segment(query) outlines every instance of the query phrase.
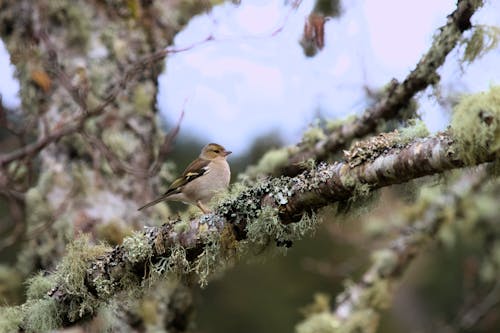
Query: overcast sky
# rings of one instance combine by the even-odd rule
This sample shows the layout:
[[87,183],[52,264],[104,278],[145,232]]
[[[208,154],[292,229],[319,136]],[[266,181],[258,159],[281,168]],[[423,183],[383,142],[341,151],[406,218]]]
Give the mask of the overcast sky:
[[[243,0],[239,7],[228,2],[214,8],[210,13],[197,16],[175,37],[175,46],[183,47],[212,35],[217,40],[168,57],[166,71],[160,78],[158,105],[161,112],[171,124],[177,120],[185,103],[185,117],[180,131],[198,135],[202,140],[221,143],[237,153],[243,153],[256,136],[274,131],[280,134],[290,143],[296,142],[309,123],[313,122],[318,112],[330,118],[337,118],[364,111],[365,103],[363,85],[375,89],[384,85],[392,78],[402,80],[414,67],[422,55],[429,47],[436,29],[446,23],[446,17],[455,7],[456,0],[424,0],[420,1],[384,0],[361,0],[343,1],[341,16],[327,22],[325,28],[325,48],[313,58],[306,58],[298,42],[301,36],[305,19],[313,6],[313,0],[304,0],[296,10],[291,10],[283,1]],[[450,87],[459,92],[484,90],[500,81],[500,55],[497,49],[478,62],[461,70],[453,53],[441,70],[445,91]],[[12,80],[13,70],[9,65],[4,47],[0,46],[0,91],[7,105],[14,106],[19,103],[17,95],[18,85]],[[447,117],[428,92],[420,95],[422,115],[432,130],[442,129],[447,123]],[[474,17],[474,22],[500,25],[500,9],[498,2],[488,3]],[[275,35],[271,33],[282,27],[282,31]]]

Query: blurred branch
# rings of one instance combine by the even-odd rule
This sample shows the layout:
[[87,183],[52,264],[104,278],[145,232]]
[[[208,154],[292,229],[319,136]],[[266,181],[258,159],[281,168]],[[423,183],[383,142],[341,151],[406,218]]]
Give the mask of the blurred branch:
[[322,162],[335,153],[348,146],[354,139],[363,137],[376,131],[377,127],[382,121],[398,117],[398,112],[407,105],[416,94],[431,85],[436,83],[440,80],[437,70],[444,62],[447,56],[459,42],[463,32],[471,28],[470,18],[478,8],[482,6],[483,1],[473,0],[459,0],[455,11],[449,15],[447,24],[439,29],[439,34],[435,36],[433,44],[420,60],[413,71],[400,83],[393,79],[386,89],[386,93],[377,104],[365,110],[362,115],[339,126],[327,134],[326,138],[312,144],[299,144],[284,164],[276,166],[277,170],[268,170],[269,175],[279,173],[291,176],[296,175],[306,169],[303,162],[312,159]]
[[496,306],[500,305],[500,281],[497,281],[488,294],[479,302],[470,307],[468,311],[460,317],[458,325],[461,330],[469,330],[475,326],[483,318]]
[[56,53],[52,48],[49,55],[52,60],[52,68],[55,68],[54,72],[63,84],[62,84],[73,98],[78,98],[74,101],[82,108],[81,113],[63,124],[58,124],[55,129],[45,134],[35,142],[26,145],[10,153],[0,154],[0,167],[13,161],[25,158],[31,158],[50,144],[56,142],[65,136],[73,134],[81,130],[87,119],[102,114],[106,107],[113,103],[120,93],[133,78],[138,75],[148,67],[164,59],[168,54],[182,52],[189,50],[197,46],[212,40],[210,36],[201,41],[181,48],[167,48],[153,53],[140,59],[129,67],[116,83],[112,85],[108,91],[110,92],[97,107],[88,109],[86,103],[79,101],[78,88],[72,86],[66,76],[61,74],[60,66],[56,62]]
[[[321,313],[322,321],[326,318],[333,326],[348,328],[345,332],[376,332],[378,324],[378,311],[387,307],[395,290],[394,286],[399,280],[418,254],[422,253],[427,246],[437,233],[444,222],[454,218],[446,214],[452,206],[458,209],[451,210],[460,214],[461,210],[457,208],[462,201],[477,192],[487,182],[488,174],[483,167],[480,171],[463,175],[460,180],[451,186],[441,194],[431,198],[422,198],[424,210],[419,214],[413,214],[405,224],[411,226],[411,230],[394,241],[391,247],[374,253],[373,263],[363,276],[358,283],[348,285],[345,290],[337,297],[336,304],[333,310]],[[319,317],[316,313],[298,324],[297,328],[314,327],[321,324],[316,322]],[[482,308],[478,308],[470,312],[467,318],[477,320],[478,314],[483,313],[483,308],[490,308],[493,304],[486,298],[483,303],[488,304]]]

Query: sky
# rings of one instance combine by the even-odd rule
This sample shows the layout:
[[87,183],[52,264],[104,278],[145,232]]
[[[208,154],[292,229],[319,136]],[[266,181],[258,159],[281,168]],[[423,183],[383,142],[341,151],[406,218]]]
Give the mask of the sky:
[[[306,58],[299,44],[305,20],[314,4],[314,0],[303,0],[296,10],[287,5],[290,1],[243,0],[239,6],[228,1],[213,8],[211,12],[197,16],[174,39],[175,46],[181,48],[213,36],[215,41],[204,43],[186,51],[170,55],[166,61],[166,69],[159,79],[158,108],[170,124],[175,123],[183,109],[185,114],[180,133],[195,135],[204,141],[220,143],[237,154],[245,152],[257,136],[272,133],[280,134],[287,143],[298,142],[304,130],[316,121],[318,114],[330,119],[342,118],[354,113],[359,114],[366,108],[365,86],[375,90],[385,85],[393,78],[401,80],[412,70],[425,51],[430,47],[433,35],[439,27],[446,23],[446,18],[455,8],[455,0],[424,0],[420,1],[384,0],[354,0],[342,2],[342,15],[327,22],[325,26],[325,48],[313,58]],[[496,49],[479,61],[462,69],[458,64],[456,51],[440,70],[444,95],[450,92],[473,92],[487,89],[491,84],[500,84],[500,53]],[[449,114],[445,112],[429,91],[419,94],[420,112],[432,132],[447,126]],[[9,65],[3,43],[0,47],[0,90],[5,104],[12,106],[18,105],[18,85],[13,78],[13,67]],[[473,22],[500,25],[500,5],[490,0],[473,18]]]

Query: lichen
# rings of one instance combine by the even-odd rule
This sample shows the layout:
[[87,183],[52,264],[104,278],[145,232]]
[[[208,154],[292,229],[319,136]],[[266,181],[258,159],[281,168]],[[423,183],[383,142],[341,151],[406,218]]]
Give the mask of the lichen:
[[122,245],[125,252],[126,257],[132,264],[144,261],[149,258],[152,254],[152,247],[149,243],[149,241],[145,234],[141,232],[135,232],[130,236],[124,239]]
[[471,63],[476,60],[480,58],[490,51],[496,48],[500,41],[500,27],[495,26],[481,25],[475,25],[474,30],[470,36],[470,37],[462,39],[462,44],[465,44],[465,48],[462,60],[463,63]]
[[57,27],[60,26],[64,26],[66,31],[67,31],[68,41],[71,46],[76,47],[86,48],[90,37],[91,25],[90,27],[91,17],[90,10],[80,2],[76,2],[60,0],[61,1],[50,1],[47,8],[49,17],[53,22],[53,26]]
[[64,291],[72,296],[72,301],[68,308],[68,316],[70,320],[74,320],[83,316],[88,313],[94,313],[99,305],[99,303],[88,289],[85,283],[85,278],[90,262],[103,255],[111,249],[107,246],[101,245],[90,245],[90,240],[88,236],[83,235],[67,246],[67,254],[63,258],[58,266],[54,277],[57,284],[59,284]]
[[26,316],[24,321],[25,327],[28,332],[45,332],[53,330],[60,327],[62,321],[59,316],[56,301],[50,298],[46,298],[27,303],[29,310],[25,312],[25,316]]
[[491,87],[489,91],[465,96],[461,100],[458,105],[455,106],[451,123],[451,132],[455,143],[452,147],[466,163],[473,163],[476,161],[483,161],[488,155],[497,154],[500,149],[500,86]]
[[334,317],[331,313],[325,312],[317,313],[310,316],[305,320],[297,325],[296,324],[295,331],[297,333],[330,333],[339,332],[340,325],[340,321]]
[[135,152],[140,145],[140,142],[137,137],[127,130],[120,130],[116,128],[110,128],[104,130],[102,134],[102,138],[104,143],[115,153],[120,160],[126,160],[129,156]]
[[55,283],[53,276],[46,276],[42,273],[40,273],[27,280],[26,284],[28,285],[26,294],[27,298],[33,300],[37,299],[42,298],[54,287]]
[[20,307],[0,307],[0,332],[17,332],[23,318],[22,312]]
[[304,132],[302,139],[301,144],[308,146],[311,146],[315,144],[320,141],[324,140],[328,137],[327,136],[324,131],[321,127],[311,126]]

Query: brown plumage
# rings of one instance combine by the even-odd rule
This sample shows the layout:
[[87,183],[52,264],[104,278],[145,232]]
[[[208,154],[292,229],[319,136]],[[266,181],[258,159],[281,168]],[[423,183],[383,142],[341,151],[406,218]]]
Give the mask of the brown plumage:
[[166,200],[179,201],[197,206],[205,213],[210,212],[205,206],[213,197],[217,193],[228,188],[230,177],[230,169],[228,164],[226,158],[231,152],[226,150],[223,146],[213,143],[209,143],[203,148],[198,158],[191,163],[185,170],[180,177],[173,181],[167,190],[163,195],[141,207],[138,210],[144,209]]

